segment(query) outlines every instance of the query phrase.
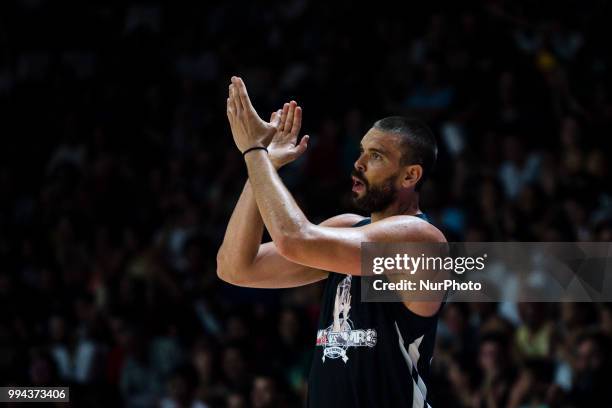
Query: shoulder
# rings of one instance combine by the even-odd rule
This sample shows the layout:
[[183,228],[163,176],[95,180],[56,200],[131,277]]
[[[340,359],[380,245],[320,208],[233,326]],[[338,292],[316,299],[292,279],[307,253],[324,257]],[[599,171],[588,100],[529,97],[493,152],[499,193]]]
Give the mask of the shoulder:
[[407,241],[432,242],[448,242],[442,232],[432,224],[416,216],[404,215],[398,215],[386,218],[370,225],[374,228],[379,228],[387,230],[393,233],[393,235],[401,237]]
[[350,227],[366,218],[366,217],[357,214],[348,213],[342,214],[327,219],[320,223],[320,225],[330,227]]

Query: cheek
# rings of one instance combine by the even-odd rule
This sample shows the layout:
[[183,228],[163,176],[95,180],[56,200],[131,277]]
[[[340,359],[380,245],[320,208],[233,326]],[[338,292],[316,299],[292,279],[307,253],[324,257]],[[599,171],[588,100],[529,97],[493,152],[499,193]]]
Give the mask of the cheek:
[[373,182],[379,182],[387,177],[390,173],[387,168],[387,166],[380,162],[372,160],[368,164],[367,175],[368,181]]

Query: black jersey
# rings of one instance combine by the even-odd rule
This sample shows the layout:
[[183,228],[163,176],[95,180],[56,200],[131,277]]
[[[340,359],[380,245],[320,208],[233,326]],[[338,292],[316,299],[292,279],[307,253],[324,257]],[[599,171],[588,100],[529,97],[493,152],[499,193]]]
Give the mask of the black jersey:
[[[384,303],[361,302],[361,277],[330,273],[324,291],[314,354],[309,377],[308,408],[346,408],[429,407],[427,385],[435,338],[439,311],[431,317],[422,317],[410,311],[402,302]],[[369,223],[371,219],[365,219],[353,226],[360,226]]]

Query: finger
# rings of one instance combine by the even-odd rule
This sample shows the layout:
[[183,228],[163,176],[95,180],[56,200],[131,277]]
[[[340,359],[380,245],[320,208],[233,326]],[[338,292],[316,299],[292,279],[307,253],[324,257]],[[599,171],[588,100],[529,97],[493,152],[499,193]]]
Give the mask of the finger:
[[238,114],[241,107],[238,102],[237,99],[236,91],[234,83],[229,86],[230,100],[235,116],[236,115]]
[[282,110],[280,119],[279,130],[283,131],[284,133],[285,129],[284,130],[286,122],[286,121],[289,108],[289,103],[285,103]]
[[277,110],[277,129],[280,129],[282,126],[282,114],[283,110],[282,109],[278,109],[280,110]]
[[232,90],[231,92],[232,87],[231,83],[228,87],[227,107],[228,111],[231,107],[233,110],[232,94]]
[[239,96],[238,89],[237,77],[233,76],[232,76],[231,80],[232,84],[231,83],[232,97],[233,101],[237,110],[237,111],[241,111],[244,109],[242,105],[242,103]]
[[247,110],[251,110],[254,111],[254,109],[250,100],[244,81],[239,77],[238,76],[235,83],[237,87],[237,89],[238,95],[242,104],[243,109]]
[[286,121],[284,128],[284,132],[290,133],[292,128],[294,115],[296,106],[297,105],[295,101],[291,101],[289,105],[289,108]]
[[291,135],[296,138],[297,138],[298,135],[301,127],[302,119],[302,108],[298,106],[296,106],[294,114],[293,121],[291,129]]
[[227,98],[226,110],[228,117],[233,117],[234,112],[233,109],[232,103],[230,98]]
[[233,135],[234,130],[235,112],[231,102],[230,98],[227,98],[227,116],[230,127],[230,129]]
[[275,112],[272,112],[272,116],[270,118],[270,124],[276,128],[278,129],[278,126],[280,122],[280,115],[281,111],[279,110]]
[[299,143],[296,147],[296,156],[300,156],[302,154],[307,150],[308,146],[309,139],[309,135],[304,135],[306,136],[303,136]]

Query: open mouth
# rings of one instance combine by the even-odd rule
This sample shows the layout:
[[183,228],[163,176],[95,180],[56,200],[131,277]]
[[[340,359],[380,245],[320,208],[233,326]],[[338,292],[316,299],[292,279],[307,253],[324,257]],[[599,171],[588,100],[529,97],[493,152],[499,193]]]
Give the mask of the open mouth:
[[352,178],[353,182],[352,191],[356,192],[360,192],[364,190],[365,190],[365,185],[362,181],[357,178],[353,176]]

